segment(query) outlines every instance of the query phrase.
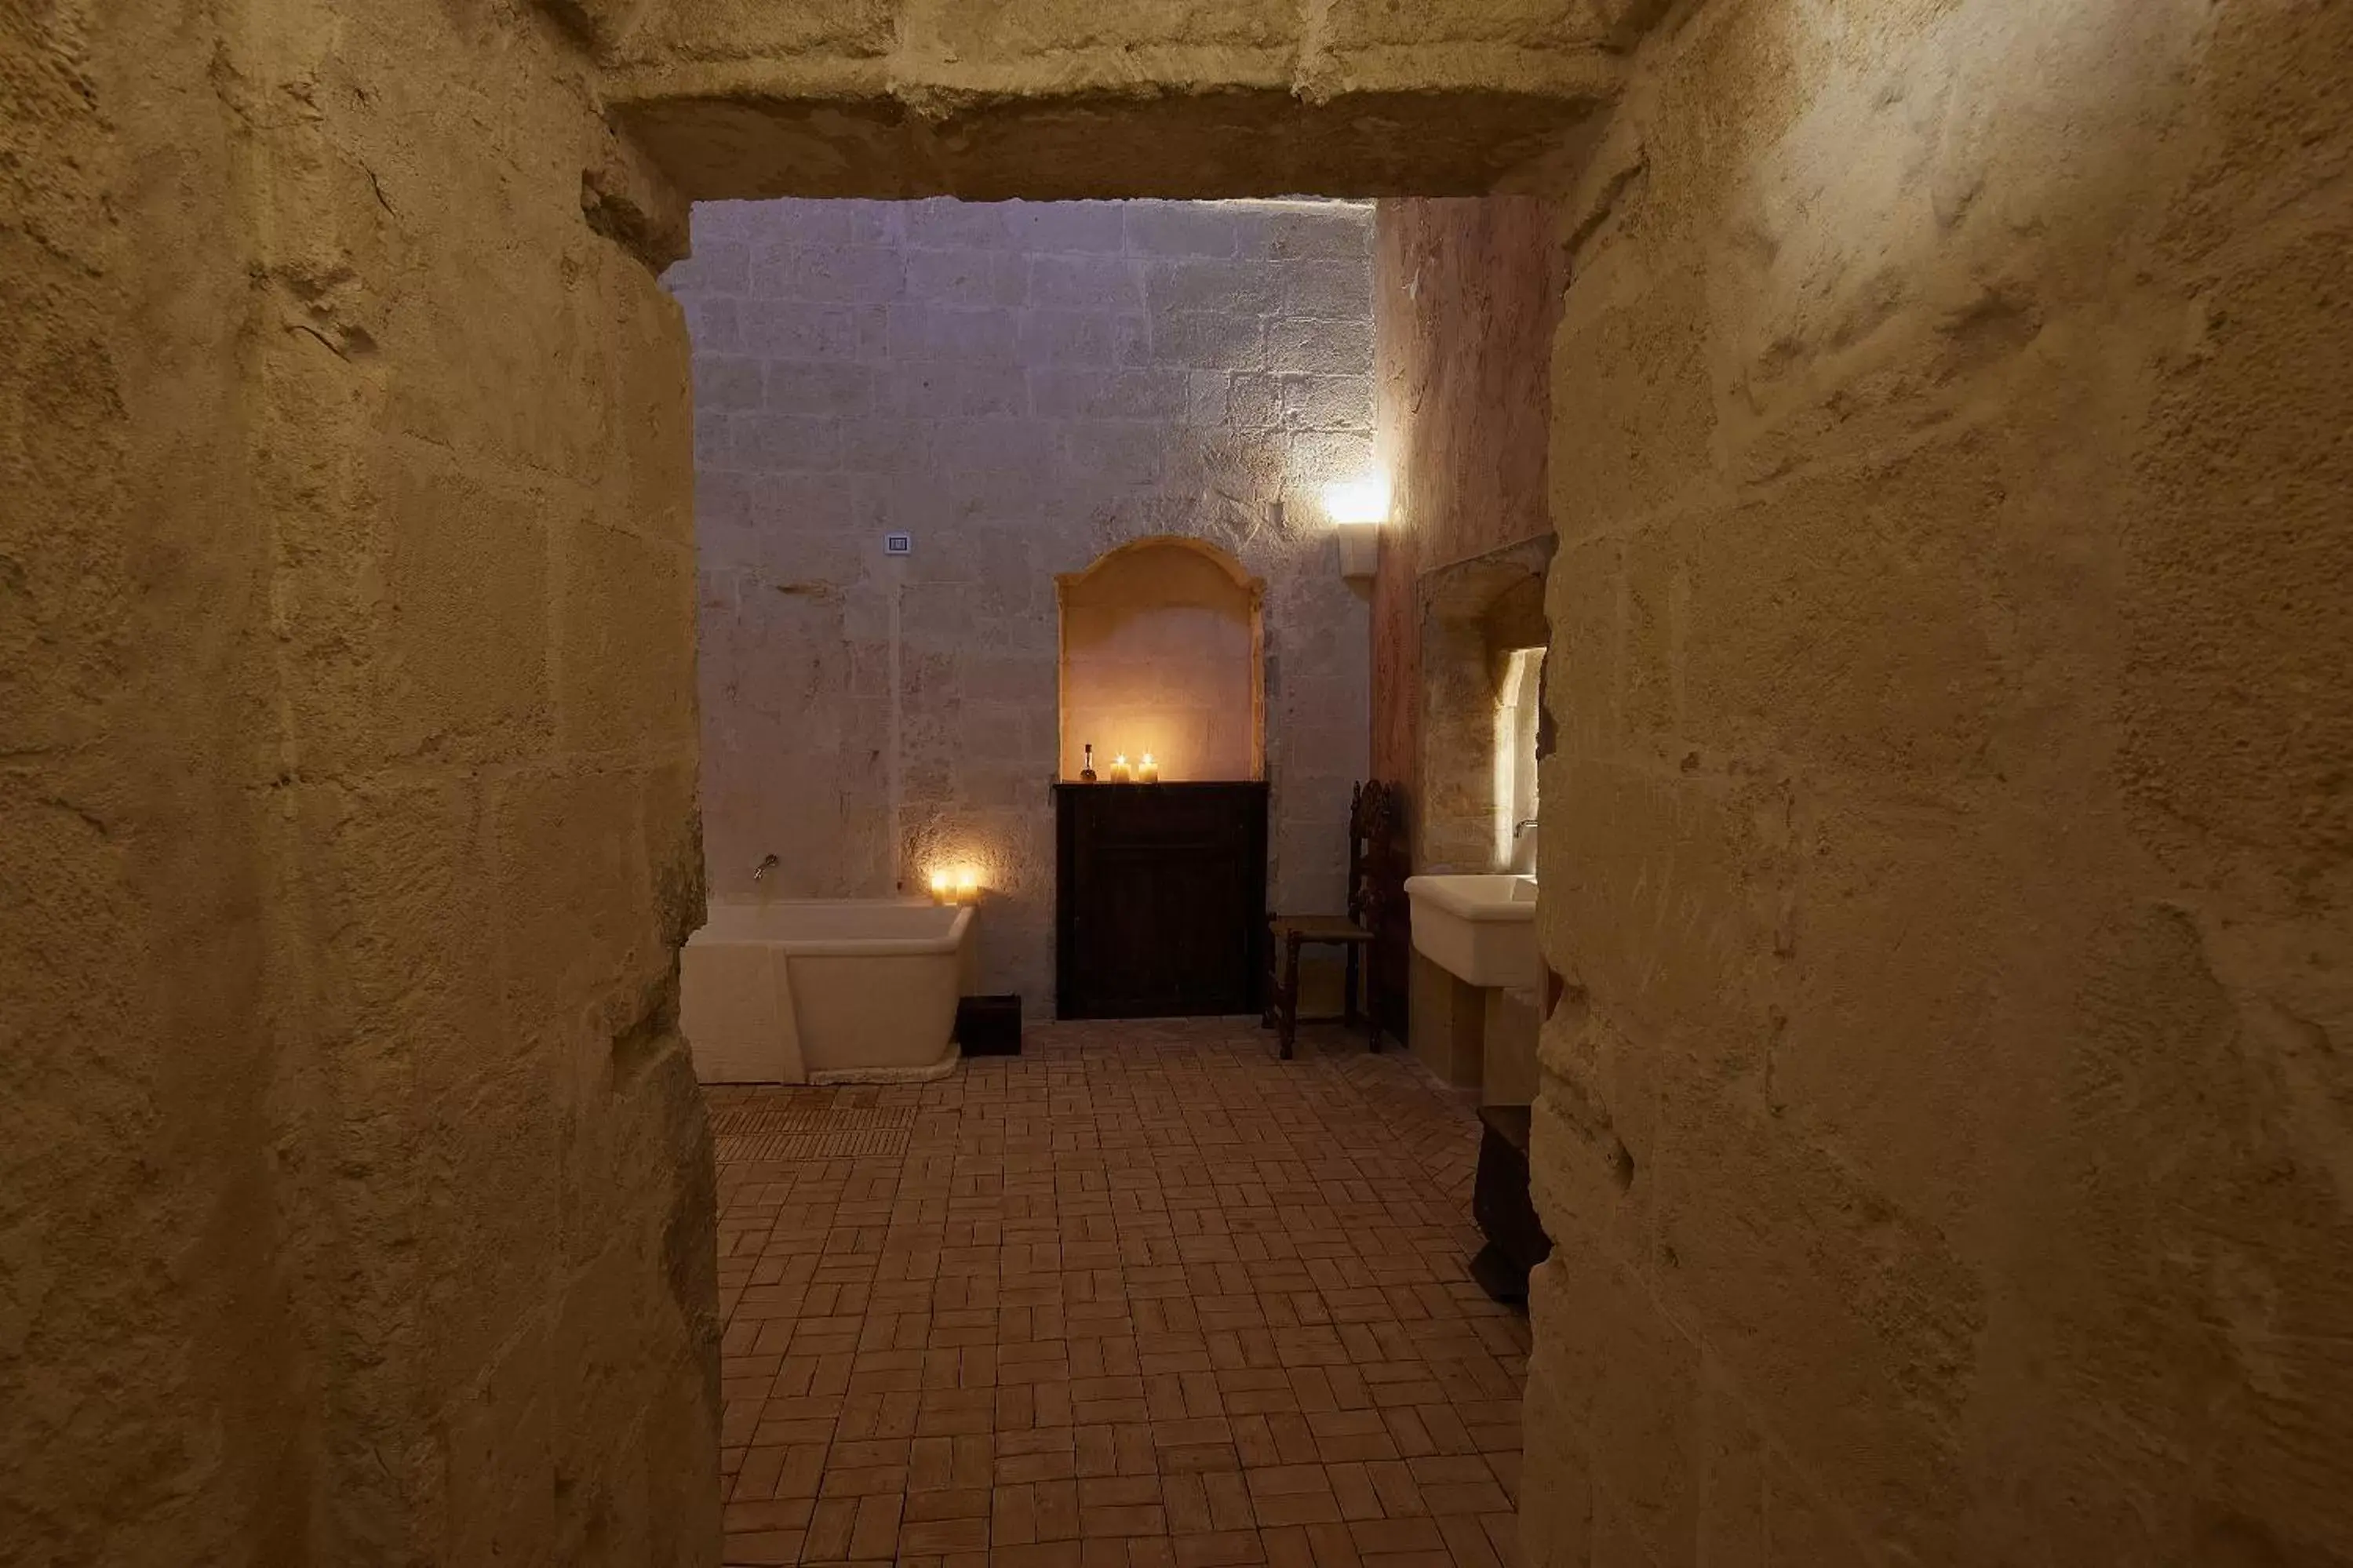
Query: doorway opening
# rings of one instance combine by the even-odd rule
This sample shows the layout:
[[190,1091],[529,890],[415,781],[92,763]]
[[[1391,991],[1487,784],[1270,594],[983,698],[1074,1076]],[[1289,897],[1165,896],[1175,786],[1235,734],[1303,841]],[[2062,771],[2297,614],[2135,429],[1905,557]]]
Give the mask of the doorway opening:
[[[1373,1058],[1345,1027],[1283,1064],[1255,1016],[1267,910],[1346,908],[1350,794],[1370,773],[1372,609],[1323,502],[1326,490],[1372,488],[1376,353],[1373,208],[1360,202],[716,203],[696,208],[697,254],[669,279],[694,336],[705,832],[714,920],[737,902],[883,900],[970,879],[971,991],[1022,997],[1039,1072],[1088,1075],[1091,1051],[1119,1063],[1102,1084],[1170,1083],[1142,1141],[1113,1160],[1101,1145],[1118,1104],[1027,1090],[1027,1061],[881,1077],[807,1110],[811,1134],[862,1138],[860,1201],[894,1200],[887,1234],[926,1258],[955,1230],[1003,1225],[1002,1206],[931,1180],[952,1143],[975,1180],[1051,1179],[1025,1216],[1104,1253],[1082,1287],[1035,1262],[1029,1242],[972,1243],[988,1278],[881,1279],[859,1259],[768,1237],[721,1267],[733,1308],[727,1383],[747,1407],[723,1458],[726,1519],[741,1550],[821,1553],[864,1529],[873,1543],[1051,1544],[1091,1477],[1028,1474],[1024,1457],[1075,1472],[1091,1429],[1146,1428],[1164,1405],[1201,1436],[1180,1456],[1138,1443],[1116,1478],[1138,1540],[1215,1535],[1227,1509],[1254,1542],[1293,1505],[1345,1522],[1330,1482],[1290,1505],[1255,1499],[1306,1409],[1256,1410],[1248,1388],[1220,1386],[1192,1286],[1156,1299],[1129,1263],[1190,1246],[1159,1219],[1271,1160],[1283,1166],[1233,1217],[1284,1254],[1311,1251],[1444,1295],[1466,1338],[1414,1360],[1432,1394],[1392,1419],[1366,1384],[1335,1387],[1332,1406],[1387,1463],[1407,1465],[1419,1430],[1482,1427],[1443,1507],[1462,1538],[1507,1550],[1519,1325],[1471,1285],[1468,1177],[1479,1136],[1468,1107],[1401,1051]],[[885,1299],[934,1324],[1069,1380],[1101,1360],[1100,1398],[1038,1394],[976,1360],[963,1407],[918,1388],[898,1426],[852,1415],[846,1390],[754,1391],[765,1333],[795,1356],[807,1293],[753,1284],[816,1268],[839,1276],[832,1313],[867,1336]],[[716,1087],[722,1205],[750,1203],[780,1178],[836,1223],[856,1205],[773,1132],[804,1090]],[[1425,1258],[1389,1258],[1377,1226],[1318,1220],[1308,1161],[1459,1218]],[[1480,667],[1486,755],[1506,770],[1507,812],[1533,789],[1510,761],[1537,720],[1531,668]],[[737,953],[774,1011],[858,986]],[[1173,1397],[1139,1382],[1145,1332],[1201,1375]],[[1301,980],[1308,1014],[1342,1015],[1343,963],[1324,952]],[[909,1467],[896,1490],[829,1498],[866,1458]],[[954,1482],[955,1441],[1015,1477],[1001,1490]],[[1084,1192],[1116,1178],[1149,1205],[1095,1223]],[[1149,753],[1163,790],[1073,790],[1091,745],[1101,779],[1138,782]],[[949,1442],[950,1485],[913,1474],[931,1422]],[[823,1029],[804,1019],[800,1059],[842,1061]],[[928,983],[911,971],[886,986],[900,1014]],[[1493,681],[1521,693],[1500,731]],[[1101,1311],[1075,1339],[1067,1314]]]
[[[1006,1161],[1002,1181],[1052,1181],[1023,1200],[1031,1232],[955,1206],[944,1146],[915,1153],[931,1101],[914,1086],[885,1087],[878,1110],[905,1100],[914,1115],[909,1148],[888,1185],[877,1166],[863,1191],[909,1205],[909,1223],[951,1214],[1003,1239],[985,1277],[936,1267],[923,1279],[876,1284],[866,1302],[926,1309],[949,1336],[959,1387],[904,1391],[829,1429],[859,1458],[897,1460],[863,1444],[907,1445],[904,1491],[807,1498],[824,1489],[831,1450],[765,1453],[762,1436],[817,1411],[766,1401],[842,1398],[840,1383],[762,1389],[757,1409],[728,1415],[737,1437],[726,1459],[733,1545],[781,1556],[1035,1544],[1042,1556],[1087,1529],[1087,1508],[1139,1539],[1240,1536],[1263,1555],[1314,1518],[1345,1532],[1367,1500],[1329,1483],[1282,1501],[1250,1478],[1280,1463],[1314,1410],[1358,1424],[1366,1461],[1399,1469],[1400,1489],[1373,1507],[1400,1521],[1366,1550],[1425,1531],[1430,1548],[1511,1553],[1521,1342],[1496,1318],[1490,1339],[1468,1326],[1494,1310],[1451,1271],[1421,1284],[1450,1297],[1444,1373],[1427,1362],[1411,1387],[1444,1392],[1426,1406],[1388,1410],[1343,1367],[1330,1380],[1330,1408],[1260,1403],[1237,1381],[1229,1403],[1208,1338],[1158,1348],[1200,1365],[1164,1369],[1186,1404],[1162,1405],[1159,1384],[1132,1386],[1145,1334],[1207,1334],[1184,1315],[1190,1298],[1165,1294],[1158,1304],[1135,1261],[1183,1263],[1190,1220],[1161,1231],[1149,1216],[1189,1215],[1200,1192],[1224,1193],[1245,1163],[1262,1154],[1279,1166],[1235,1221],[1265,1240],[1245,1247],[1331,1247],[1330,1266],[1389,1275],[1426,1268],[1448,1272],[1475,1248],[1475,1238],[1436,1241],[1446,1260],[1417,1260],[1370,1232],[1345,1237],[1317,1220],[1318,1189],[1290,1178],[1291,1161],[1374,1163],[1356,1177],[1467,1215],[1471,1160],[1466,1148],[1423,1166],[1419,1151],[1454,1149],[1453,1110],[1415,1089],[1366,1100],[1368,1119],[1312,1132],[1306,1108],[1385,1083],[1402,1091],[1417,1070],[1396,1054],[1251,1085],[1214,1076],[1220,1064],[1261,1065],[1261,1042],[1246,1024],[1240,1040],[1169,1036],[1142,1078],[1088,1076],[1114,1100],[1108,1110],[1065,1125],[1055,1112],[1088,1107],[1063,1092],[999,1095],[994,1076],[976,1092],[1021,1125],[976,1126],[971,1157]],[[1050,876],[1035,806],[1061,766],[1055,603],[1046,584],[1131,540],[1172,533],[1208,538],[1263,583],[1259,752],[1273,805],[1265,858],[1275,901],[1314,910],[1345,902],[1349,786],[1372,773],[1364,733],[1371,701],[1362,585],[1337,571],[1318,493],[1331,481],[1357,479],[1370,462],[1369,422],[1362,429],[1335,418],[1328,323],[1304,331],[1273,322],[1231,330],[1255,288],[1213,213],[1205,248],[1168,257],[1200,292],[1155,317],[1145,354],[1168,341],[1187,356],[1264,355],[1271,386],[1250,365],[1194,357],[1183,420],[1219,427],[1203,447],[1219,476],[1188,487],[1181,511],[1123,500],[1050,520],[1018,469],[1041,455],[1011,425],[965,426],[930,448],[964,474],[1014,470],[969,509],[938,482],[902,483],[881,493],[887,518],[860,500],[865,483],[822,480],[806,487],[810,500],[840,500],[846,488],[853,538],[834,557],[845,574],[854,566],[892,587],[828,595],[821,573],[782,573],[777,585],[738,574],[729,609],[754,605],[824,626],[838,617],[833,659],[812,682],[838,681],[862,705],[852,726],[816,731],[837,773],[827,810],[875,825],[846,837],[871,858],[857,872],[858,887],[914,880],[942,863],[981,866],[977,906],[984,970],[1016,976],[991,985],[1042,993],[1048,900],[1013,896]],[[622,125],[698,205],[694,271],[720,262],[705,223],[739,222],[765,198],[922,198],[898,209],[989,227],[997,198],[1218,198],[1264,207],[1282,192],[1467,196],[1556,179],[1617,66],[1599,58],[1538,92],[1432,86],[1419,79],[1426,57],[1398,40],[1350,40],[1346,27],[1307,53],[1374,61],[1369,76],[1318,77],[1314,90],[1262,85],[1178,93],[1078,92],[1039,104],[971,89],[981,75],[920,113],[894,101],[807,101],[806,86],[786,80],[764,97],[761,62],[703,47],[689,69],[643,73],[619,82],[609,106]],[[991,420],[984,316],[1011,290],[1010,271],[936,259],[922,263],[925,287],[970,290],[922,311],[920,338],[944,364],[913,380],[875,374],[863,383],[880,416],[892,393],[969,399],[947,419]],[[1143,389],[1128,361],[1140,345],[1073,320],[1056,349],[1080,362],[1047,367],[1039,385],[1080,384],[1080,397]],[[723,801],[725,746],[704,756],[712,898],[724,898],[765,847],[737,831]],[[1157,483],[1150,438],[1062,442],[1042,456],[1099,475]],[[1113,1160],[1102,1142],[1134,1087],[1182,1085]],[[816,1249],[723,1264],[729,1289],[781,1267],[787,1279],[853,1263]],[[999,1376],[991,1392],[960,1386],[968,1364],[975,1383],[983,1353],[962,1346],[1000,1345],[999,1371],[1018,1357],[1059,1373],[1033,1388]],[[1317,254],[1303,231],[1270,258],[1291,264],[1300,281],[1276,301],[1311,302],[1308,280],[1346,258]],[[1441,1443],[1462,1476],[1415,1506],[1409,1464]],[[801,320],[833,332],[846,311],[854,353],[877,301],[832,297]],[[1144,1204],[1133,1225],[1110,1226],[1086,1206],[1094,1184],[1118,1185]],[[1145,1434],[1163,1416],[1202,1422],[1198,1450],[1166,1456]],[[1122,289],[1118,269],[1080,258],[1043,270],[1058,283]],[[840,467],[916,448],[843,439]],[[811,1215],[846,1214],[829,1177],[806,1189]],[[686,300],[700,347],[705,325],[724,331],[729,310]],[[850,290],[850,278],[805,256],[812,289]],[[733,480],[704,485],[718,509],[754,505]],[[758,381],[763,400],[803,386],[797,372]],[[1007,591],[990,560],[1017,566],[1025,588]],[[1337,455],[1306,483],[1302,451]],[[1008,1483],[979,1511],[977,1477]],[[699,443],[712,449],[710,400],[697,413]],[[1040,214],[1035,201],[1003,202],[1002,217]],[[1160,55],[1122,55],[1117,80]],[[1054,1064],[1058,1085],[1082,1070],[1081,1056]],[[1294,1325],[1319,1342],[1342,1331],[1332,1324]],[[995,44],[967,39],[964,58],[984,58]],[[1281,435],[1288,460],[1271,465],[1269,436]],[[1478,50],[1448,55],[1446,71],[1463,70]],[[907,554],[870,542],[909,533]],[[1072,418],[1094,418],[1099,405],[1070,404]],[[1235,1331],[1252,1338],[1279,1326],[1253,1321]],[[777,1343],[791,1367],[798,1330]],[[1016,1473],[993,1475],[984,1447]],[[908,342],[886,322],[884,350]],[[724,1179],[723,1204],[748,1189]],[[1343,627],[1341,635],[1301,635],[1302,627]],[[702,610],[711,615],[715,585],[706,581]]]

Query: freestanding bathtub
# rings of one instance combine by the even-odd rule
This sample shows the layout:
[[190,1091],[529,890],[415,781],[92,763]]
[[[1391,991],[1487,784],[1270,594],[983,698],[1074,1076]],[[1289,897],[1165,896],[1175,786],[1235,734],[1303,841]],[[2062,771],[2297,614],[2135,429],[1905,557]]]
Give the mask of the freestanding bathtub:
[[711,905],[708,922],[690,937],[681,954],[681,1023],[701,1081],[823,1083],[926,1079],[951,1071],[956,1057],[951,1038],[958,997],[967,987],[972,909],[890,900],[778,900]]

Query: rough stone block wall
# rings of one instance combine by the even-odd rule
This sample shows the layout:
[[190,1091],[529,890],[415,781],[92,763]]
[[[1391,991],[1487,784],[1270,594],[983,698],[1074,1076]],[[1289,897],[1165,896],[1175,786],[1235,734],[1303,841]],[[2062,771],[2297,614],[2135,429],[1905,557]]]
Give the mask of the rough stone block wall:
[[711,1150],[672,1002],[675,943],[697,921],[689,361],[676,307],[617,235],[652,238],[661,203],[628,182],[572,42],[535,11],[293,3],[109,14],[69,4],[0,14],[0,1561],[43,1564],[716,1563],[716,1295]]
[[[1371,609],[1372,772],[1403,787],[1413,869],[1487,872],[1516,863],[1496,854],[1493,824],[1498,667],[1488,630],[1506,595],[1525,605],[1527,635],[1542,642],[1541,574],[1551,531],[1546,474],[1551,432],[1551,340],[1565,281],[1558,208],[1541,196],[1388,200],[1377,204],[1376,253],[1377,444],[1397,496],[1393,519],[1383,531]],[[1430,1026],[1408,1031],[1414,1048],[1450,1081],[1480,1081],[1486,1066],[1448,1021],[1459,1016],[1459,1000],[1440,994],[1456,983],[1411,950],[1409,932],[1396,931],[1385,954],[1389,973],[1410,976],[1410,1015]],[[1524,1089],[1529,1071],[1510,1047],[1499,1049],[1488,1099]]]
[[[269,572],[266,531],[244,510],[239,368],[227,348],[243,293],[244,224],[229,198],[234,146],[223,125],[174,111],[211,104],[206,59],[157,15],[93,41],[62,11],[0,10],[0,1558],[162,1566],[303,1542],[303,1487],[280,1468],[300,1448],[298,1293],[280,1271],[266,1150],[251,1129],[280,1053],[262,1024],[261,826],[248,803],[252,745],[241,721],[269,689],[258,609]],[[142,193],[137,170],[168,152],[177,160],[171,186]],[[180,258],[168,286],[145,263],[159,250]]]
[[[1566,282],[1557,205],[1539,196],[1383,201],[1377,212],[1377,349],[1380,457],[1397,489],[1396,518],[1384,531],[1373,600],[1373,764],[1377,774],[1405,784],[1418,868],[1430,868],[1430,788],[1433,768],[1455,789],[1486,784],[1466,749],[1422,730],[1426,681],[1465,681],[1467,670],[1429,668],[1423,646],[1433,575],[1472,559],[1549,535],[1547,467],[1551,433],[1551,342]],[[1485,713],[1465,710],[1462,724],[1484,724]]]
[[1559,749],[1544,775],[1543,941],[1571,990],[1546,1026],[1534,1166],[1556,1251],[1537,1280],[1524,1501],[1530,1564],[2346,1563],[2353,1552],[2353,7],[2332,4],[1723,1],[1650,45],[1564,230],[1576,245],[1555,357],[1550,606]]
[[1665,7],[1664,0],[829,0],[780,6],[759,0],[543,0],[573,23],[604,65],[602,89],[615,122],[640,140],[691,197],[964,195],[972,198],[1460,195],[1548,187],[1574,158],[1578,128],[1615,93],[1628,41]]
[[[788,896],[871,897],[916,891],[934,863],[978,863],[988,890],[979,922],[985,985],[1024,994],[1035,1016],[1050,1008],[1058,666],[1055,580],[1135,537],[1175,533],[1214,542],[1266,581],[1267,756],[1272,787],[1272,897],[1285,908],[1337,908],[1343,893],[1348,789],[1366,765],[1367,639],[1364,600],[1341,578],[1318,488],[1371,468],[1371,209],[1345,204],[968,203],[706,203],[694,209],[694,256],[668,275],[694,336],[705,836],[714,897],[750,897],[753,868],[771,851],[783,861],[765,886]],[[913,535],[911,558],[884,555],[889,531]]]

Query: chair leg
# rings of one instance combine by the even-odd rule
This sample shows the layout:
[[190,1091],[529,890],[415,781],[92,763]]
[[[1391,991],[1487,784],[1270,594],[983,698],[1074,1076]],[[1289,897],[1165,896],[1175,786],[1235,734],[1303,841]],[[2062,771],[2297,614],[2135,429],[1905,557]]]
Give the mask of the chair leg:
[[1287,933],[1284,943],[1284,966],[1281,983],[1280,1037],[1280,1055],[1282,1059],[1293,1058],[1297,1016],[1298,975],[1301,939],[1300,933]]
[[1271,921],[1265,933],[1264,1000],[1261,1016],[1261,1028],[1274,1028],[1278,1022],[1279,998],[1278,952]]

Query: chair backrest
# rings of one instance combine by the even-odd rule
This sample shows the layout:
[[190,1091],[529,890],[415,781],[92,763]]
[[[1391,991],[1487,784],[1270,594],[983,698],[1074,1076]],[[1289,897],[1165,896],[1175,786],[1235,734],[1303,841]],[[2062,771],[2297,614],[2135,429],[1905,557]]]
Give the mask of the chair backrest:
[[1412,867],[1406,832],[1407,802],[1401,786],[1376,780],[1358,784],[1352,799],[1348,916],[1372,936],[1366,972],[1366,998],[1375,1027],[1406,1043],[1409,1028],[1406,975],[1411,964],[1410,912],[1402,886]]
[[1351,796],[1347,913],[1351,920],[1368,930],[1377,931],[1395,900],[1402,897],[1402,876],[1394,874],[1398,845],[1399,804],[1396,790],[1378,780],[1356,784]]

